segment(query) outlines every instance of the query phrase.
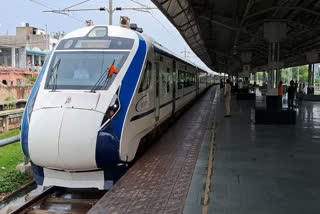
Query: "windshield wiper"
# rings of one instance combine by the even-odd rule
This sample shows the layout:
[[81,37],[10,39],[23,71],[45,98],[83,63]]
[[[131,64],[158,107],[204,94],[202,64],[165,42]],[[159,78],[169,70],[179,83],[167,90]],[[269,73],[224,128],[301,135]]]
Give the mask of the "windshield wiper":
[[[97,89],[101,89],[104,85],[105,87],[109,81],[108,74],[110,70],[111,66],[105,70],[100,76],[95,84],[90,91],[90,92],[95,93]],[[114,58],[112,65],[114,65],[115,61],[115,60]],[[104,84],[100,84],[102,83],[104,82]]]
[[59,67],[61,61],[61,57],[52,68],[51,70],[50,77],[48,83],[49,81],[49,84],[52,79],[53,78],[54,78],[52,84],[52,90],[50,91],[56,91],[57,85],[57,71]]

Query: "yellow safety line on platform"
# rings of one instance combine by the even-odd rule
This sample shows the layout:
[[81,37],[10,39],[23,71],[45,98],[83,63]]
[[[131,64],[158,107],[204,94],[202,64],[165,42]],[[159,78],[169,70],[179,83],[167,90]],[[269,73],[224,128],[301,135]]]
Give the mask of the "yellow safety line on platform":
[[[203,203],[202,214],[206,214],[208,213],[208,209],[209,195],[211,184],[211,179],[213,167],[213,159],[214,147],[215,139],[216,121],[216,110],[215,108],[214,122],[212,132],[210,147],[210,151],[208,163],[208,170],[206,180],[205,190],[204,195],[204,199]],[[214,100],[215,102],[218,94],[218,93],[216,93],[216,96]]]

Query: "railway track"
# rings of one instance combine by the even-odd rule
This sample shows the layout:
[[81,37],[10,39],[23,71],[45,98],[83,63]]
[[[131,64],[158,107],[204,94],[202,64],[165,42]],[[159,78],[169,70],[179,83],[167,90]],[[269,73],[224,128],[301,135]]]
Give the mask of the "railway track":
[[100,191],[93,189],[73,189],[53,186],[47,189],[40,194],[24,204],[17,209],[10,213],[13,214],[52,214],[56,213],[69,214],[78,214],[87,213],[90,208],[104,195],[106,191]]

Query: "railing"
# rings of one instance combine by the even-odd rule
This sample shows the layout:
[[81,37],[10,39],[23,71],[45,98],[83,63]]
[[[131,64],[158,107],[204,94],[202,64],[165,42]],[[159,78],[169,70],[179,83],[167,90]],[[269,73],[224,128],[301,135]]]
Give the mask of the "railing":
[[[2,147],[15,143],[20,141],[20,135],[12,137],[6,139],[0,140],[0,147]],[[24,163],[25,165],[28,164],[28,159],[25,155],[24,157]]]
[[0,147],[2,147],[10,144],[15,143],[20,141],[20,135],[12,137],[6,139],[0,140]]
[[6,111],[0,111],[0,133],[4,133],[11,130],[19,128],[19,127],[21,124],[23,114],[24,110],[23,108],[19,108],[21,109],[17,109]]

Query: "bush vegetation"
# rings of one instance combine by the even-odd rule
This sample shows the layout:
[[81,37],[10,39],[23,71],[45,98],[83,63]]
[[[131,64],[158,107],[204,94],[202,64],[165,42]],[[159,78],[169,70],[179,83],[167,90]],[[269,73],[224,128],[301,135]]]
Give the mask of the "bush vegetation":
[[[20,142],[18,142],[13,144],[2,147],[0,147],[0,193],[4,193],[13,191],[19,187],[22,183],[23,184],[30,180],[27,176],[16,171],[16,166],[24,161],[21,147]],[[19,135],[20,131],[17,129],[0,135],[0,139],[5,139],[14,136]]]

